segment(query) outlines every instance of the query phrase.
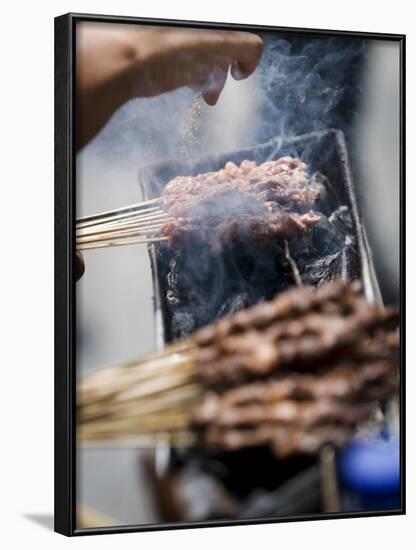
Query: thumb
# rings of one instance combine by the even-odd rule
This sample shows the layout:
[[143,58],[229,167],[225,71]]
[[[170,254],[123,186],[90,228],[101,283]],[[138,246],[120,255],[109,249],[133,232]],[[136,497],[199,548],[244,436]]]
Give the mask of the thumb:
[[78,251],[76,251],[75,254],[74,264],[75,270],[75,276],[77,282],[82,276],[85,270],[85,266],[82,254]]

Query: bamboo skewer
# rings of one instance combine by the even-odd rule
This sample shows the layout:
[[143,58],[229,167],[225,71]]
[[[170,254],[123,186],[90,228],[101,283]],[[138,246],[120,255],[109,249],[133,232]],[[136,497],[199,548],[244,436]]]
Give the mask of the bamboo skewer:
[[154,376],[152,375],[161,369],[173,369],[179,364],[193,361],[192,352],[194,346],[191,341],[186,340],[176,344],[170,345],[158,352],[154,352],[140,360],[94,372],[80,382],[78,386],[78,404],[82,404],[85,400],[97,398],[97,388],[99,394],[110,396],[118,392],[126,386],[126,382],[130,384],[138,381],[142,381],[144,377]]
[[92,423],[78,425],[77,430],[77,436],[79,441],[84,442],[112,440],[129,440],[138,436],[147,437],[149,443],[157,441],[159,438],[168,442],[175,440],[176,436],[180,437],[186,434],[187,438],[193,440],[194,436],[189,428],[189,416],[188,412],[172,412],[164,416],[160,413],[157,414],[153,423],[151,421],[152,416],[144,416],[139,423],[136,418],[129,420],[122,418],[113,421],[106,419]]
[[157,204],[160,200],[159,196],[156,198],[144,201],[124,207],[103,212],[92,215],[86,216],[78,219],[77,222],[82,225],[87,223],[92,222],[96,223],[98,219],[103,219],[113,217],[117,215],[131,212],[140,210],[142,211],[148,209],[148,205]]
[[78,244],[90,242],[106,241],[110,239],[114,239],[122,237],[137,236],[145,236],[150,233],[154,233],[159,231],[162,227],[162,223],[156,223],[151,225],[150,224],[142,228],[126,228],[115,230],[110,230],[97,234],[85,235],[77,236],[76,240]]
[[76,229],[76,239],[77,249],[81,251],[93,249],[151,243],[156,242],[166,241],[168,237],[161,237],[157,235],[165,223],[171,219],[168,213],[161,209],[157,204],[161,198],[157,198],[131,205],[126,207],[81,218],[77,220]]
[[[130,402],[123,403],[111,402],[104,412],[102,404],[92,403],[84,407],[82,411],[82,415],[83,423],[88,422],[89,426],[96,421],[104,420],[122,416],[126,418],[132,417],[138,419],[146,415],[151,415],[173,409],[187,411],[195,402],[196,395],[199,395],[199,388],[193,384],[182,385],[164,392],[162,400],[160,396],[156,401],[152,395],[140,399],[140,408],[138,404],[132,408]],[[142,428],[142,421],[138,425]]]
[[101,225],[105,223],[113,223],[118,221],[120,222],[128,220],[133,218],[137,218],[141,217],[146,219],[146,217],[162,213],[166,213],[159,207],[154,207],[144,210],[134,211],[123,213],[116,215],[108,217],[101,217],[95,220],[84,222],[77,220],[77,228],[90,228]]
[[127,240],[114,241],[95,243],[84,243],[77,246],[77,250],[81,251],[102,248],[124,246],[128,245],[143,244],[147,244],[149,243],[166,241],[170,238],[167,237],[159,237],[155,238],[150,238]]
[[96,226],[77,228],[77,235],[92,235],[101,233],[112,229],[142,227],[152,223],[160,222],[159,223],[165,222],[171,219],[167,213],[157,213],[149,216],[141,216],[128,221],[118,220],[113,222],[97,224]]
[[[78,437],[83,441],[110,438],[120,438],[140,434],[147,434],[150,442],[163,434],[169,433],[169,442],[179,431],[183,435],[187,431],[189,423],[189,413],[202,395],[202,390],[196,379],[196,369],[192,341],[185,341],[153,354],[140,361],[99,371],[90,375],[79,383],[77,394]],[[191,439],[188,433],[187,439]]]
[[[132,448],[136,449],[151,448],[153,449],[160,446],[169,447],[178,447],[182,448],[194,445],[196,441],[195,434],[188,430],[179,430],[174,432],[168,431],[163,432],[141,433],[129,434],[129,437],[120,437],[117,441],[117,448]],[[78,440],[83,448],[114,448],[114,443],[109,442],[107,437],[90,437],[88,433],[78,431]]]

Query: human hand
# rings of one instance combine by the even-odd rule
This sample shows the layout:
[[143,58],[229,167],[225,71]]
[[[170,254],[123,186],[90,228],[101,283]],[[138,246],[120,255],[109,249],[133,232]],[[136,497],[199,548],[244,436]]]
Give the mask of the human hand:
[[117,108],[133,97],[151,97],[184,86],[201,91],[204,99],[210,106],[216,103],[225,84],[229,68],[234,79],[247,78],[255,69],[262,54],[263,40],[259,35],[249,32],[123,25],[113,25],[93,23],[81,23],[77,28],[77,55],[76,66],[77,148],[81,147],[97,133]]
[[147,95],[154,95],[180,87],[187,86],[197,91],[201,91],[204,99],[209,105],[215,105],[225,84],[229,68],[233,77],[238,80],[246,78],[253,73],[260,59],[263,47],[263,40],[259,35],[247,32],[188,29],[174,29],[156,28],[149,31],[146,37],[139,46],[140,68],[142,76],[136,92]]

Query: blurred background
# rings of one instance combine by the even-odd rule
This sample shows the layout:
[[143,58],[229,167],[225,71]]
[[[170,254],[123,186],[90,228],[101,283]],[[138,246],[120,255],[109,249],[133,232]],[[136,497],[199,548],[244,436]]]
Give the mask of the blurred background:
[[[237,82],[229,78],[216,107],[202,106],[194,157],[228,151],[275,137],[297,135],[320,129],[335,128],[343,130],[347,140],[359,201],[384,299],[387,303],[399,303],[399,131],[400,87],[399,44],[395,42],[352,38],[310,37],[293,34],[272,33],[265,36],[265,49],[260,66],[249,80]],[[151,275],[147,250],[143,245],[87,251],[83,254],[87,271],[77,285],[77,376],[101,368],[134,359],[155,349]],[[183,155],[183,129],[195,95],[189,90],[182,89],[154,98],[133,100],[120,109],[96,138],[77,155],[77,217],[123,206],[141,200],[138,174],[140,168],[159,161]],[[139,524],[157,522],[159,517],[142,459],[143,452],[137,449],[101,446],[79,448],[77,455],[77,501],[123,524]]]

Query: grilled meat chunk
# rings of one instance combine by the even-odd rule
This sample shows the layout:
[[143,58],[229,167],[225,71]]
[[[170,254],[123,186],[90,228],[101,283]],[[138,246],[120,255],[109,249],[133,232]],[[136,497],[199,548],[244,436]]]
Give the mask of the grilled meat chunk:
[[161,235],[169,237],[169,245],[175,248],[180,246],[188,239],[198,235],[204,240],[212,243],[213,252],[219,252],[226,243],[243,243],[249,238],[265,244],[276,239],[307,231],[309,227],[319,221],[320,217],[312,208],[318,196],[316,189],[309,184],[306,165],[298,159],[290,157],[284,157],[276,161],[269,161],[257,166],[255,162],[246,160],[238,166],[229,161],[222,170],[193,176],[179,176],[167,184],[162,195],[162,206],[173,218],[162,227]]

